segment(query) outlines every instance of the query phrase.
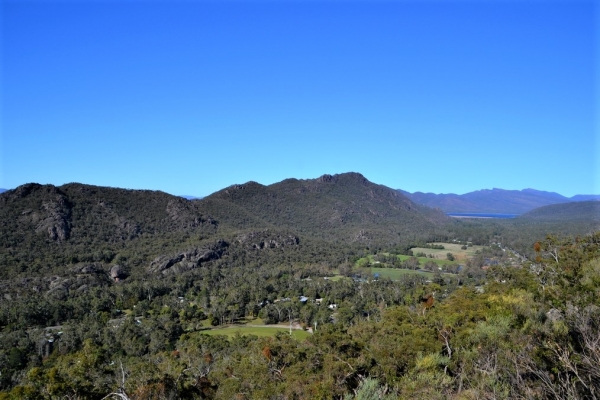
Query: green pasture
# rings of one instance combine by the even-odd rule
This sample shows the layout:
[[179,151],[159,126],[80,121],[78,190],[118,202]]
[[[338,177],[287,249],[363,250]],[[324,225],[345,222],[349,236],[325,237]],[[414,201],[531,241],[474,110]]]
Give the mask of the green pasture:
[[[420,265],[422,265],[428,262],[433,262],[439,266],[451,264],[457,264],[457,262],[455,261],[450,261],[446,259],[440,259],[424,257],[417,257],[418,260]],[[404,257],[411,258],[408,256],[402,256]],[[443,257],[446,258],[446,256]]]
[[[441,258],[416,257],[421,265],[423,265],[428,262],[433,262],[440,266],[444,265],[453,264],[457,264],[458,259],[455,261],[450,261],[446,259],[446,254],[453,251],[425,249],[426,250],[436,251],[443,252],[443,259]],[[374,260],[373,255],[368,255],[368,256],[361,258],[357,261],[355,265],[358,266],[365,262],[367,259],[370,265],[377,265]],[[404,255],[395,255],[400,261],[404,261],[408,260],[412,256]],[[423,250],[420,248],[412,249],[415,254]],[[424,252],[428,255],[429,253]]]
[[[424,257],[417,257],[419,264],[423,265],[429,261],[431,261],[439,265],[456,264],[456,262],[448,261],[444,255],[444,259],[439,259]],[[411,258],[411,256],[403,255],[397,255],[398,258],[402,261],[404,261],[410,258]]]
[[447,253],[452,253],[457,261],[464,261],[469,258],[473,257],[478,250],[482,250],[483,246],[476,245],[469,247],[465,250],[460,249],[464,244],[448,243],[430,243],[433,245],[440,245],[444,246],[444,249],[437,249],[423,248],[417,247],[411,249],[414,254],[421,252],[434,257],[434,261],[437,259],[442,260],[446,260]]
[[[263,327],[257,326],[235,326],[213,328],[200,331],[200,333],[210,335],[224,335],[229,337],[233,337],[237,334],[244,335],[253,335],[261,337],[270,337],[275,336],[278,332],[289,333],[289,328],[268,326]],[[301,340],[307,338],[310,334],[309,332],[302,330],[292,330],[292,337]]]

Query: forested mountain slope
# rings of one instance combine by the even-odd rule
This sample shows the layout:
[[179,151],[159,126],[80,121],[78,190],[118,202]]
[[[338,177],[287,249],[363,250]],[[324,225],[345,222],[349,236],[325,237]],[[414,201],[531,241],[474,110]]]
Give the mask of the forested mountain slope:
[[395,242],[402,235],[411,237],[428,234],[450,220],[445,215],[437,210],[417,205],[405,196],[390,188],[372,183],[359,173],[346,173],[337,175],[324,175],[317,179],[304,180],[290,179],[268,186],[264,186],[254,182],[229,187],[198,201],[199,207],[223,222],[240,227],[255,223],[258,219],[269,225],[294,229],[301,233],[319,236],[329,240],[341,239],[345,241],[376,241]]
[[132,252],[144,253],[151,247],[163,247],[168,250],[175,241],[180,241],[193,234],[208,237],[214,236],[218,225],[215,220],[199,211],[195,204],[184,199],[161,192],[141,190],[130,190],[102,187],[73,183],[59,187],[31,183],[0,194],[0,277],[10,277],[48,273],[66,265],[81,262],[110,262],[119,256],[124,257]]
[[[33,276],[63,272],[67,266],[88,262],[125,264],[129,273],[140,274],[147,270],[158,272],[177,263],[197,261],[198,252],[204,253],[218,246],[220,256],[225,252],[222,243],[244,247],[248,238],[260,238],[256,245],[267,242],[301,241],[314,247],[331,246],[332,242],[342,245],[386,245],[405,244],[426,238],[450,220],[441,212],[416,205],[394,190],[369,182],[361,174],[350,173],[309,180],[289,179],[267,187],[254,182],[229,187],[203,199],[191,201],[157,191],[120,189],[72,183],[57,187],[51,185],[27,184],[0,194],[0,278]],[[150,265],[158,257],[164,259],[164,264]]]
[[600,222],[600,201],[582,201],[571,203],[550,205],[538,208],[520,216],[519,219],[525,221],[557,221],[570,222],[577,221]]

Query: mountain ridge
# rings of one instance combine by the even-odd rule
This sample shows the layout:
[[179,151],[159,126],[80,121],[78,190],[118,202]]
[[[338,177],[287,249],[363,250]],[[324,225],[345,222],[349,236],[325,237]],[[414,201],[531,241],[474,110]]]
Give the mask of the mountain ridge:
[[[405,225],[394,221],[410,221],[432,227],[436,224],[445,220],[445,216],[440,212],[419,206],[403,195],[388,187],[370,182],[361,174],[352,172],[342,174],[330,175],[326,174],[316,179],[299,179],[291,178],[266,186],[253,181],[228,187],[196,201],[200,204],[210,205],[216,202],[222,202],[236,206],[272,225],[291,227],[304,231],[312,230],[316,227],[324,233],[337,228],[355,229],[359,225],[383,232],[392,229],[405,230]],[[219,221],[227,219],[227,215],[218,215],[211,211]]]
[[58,186],[29,183],[0,195],[0,278],[7,279],[12,276],[56,273],[81,263],[124,263],[128,272],[140,276],[146,272],[185,271],[247,247],[258,249],[272,246],[281,250],[283,246],[312,243],[313,248],[353,245],[357,247],[406,245],[415,241],[426,241],[430,233],[440,229],[451,219],[440,211],[418,205],[394,189],[373,183],[357,172],[337,175],[324,175],[315,179],[300,180],[292,178],[267,186],[252,182],[230,186],[201,199],[189,200],[160,191],[113,188],[74,183]]
[[447,213],[487,213],[510,214],[522,214],[542,206],[585,200],[600,200],[600,195],[576,195],[570,198],[564,196],[554,192],[542,191],[530,188],[521,190],[509,190],[494,188],[475,191],[460,195],[454,194],[441,194],[417,192],[411,193],[398,189],[416,203],[439,209]]

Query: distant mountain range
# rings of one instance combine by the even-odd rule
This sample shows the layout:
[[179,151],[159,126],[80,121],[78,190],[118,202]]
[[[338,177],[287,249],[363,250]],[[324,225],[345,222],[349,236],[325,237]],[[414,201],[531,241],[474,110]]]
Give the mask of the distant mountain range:
[[410,193],[402,190],[398,190],[416,203],[441,210],[446,213],[487,213],[510,214],[524,214],[536,208],[554,204],[584,201],[600,200],[600,195],[577,195],[569,198],[553,192],[540,191],[532,189],[516,190],[507,190],[494,188],[490,190],[486,189],[472,192],[461,195],[453,194],[440,194],[416,192]]
[[0,193],[2,193],[8,190],[6,189],[4,189],[0,188]]

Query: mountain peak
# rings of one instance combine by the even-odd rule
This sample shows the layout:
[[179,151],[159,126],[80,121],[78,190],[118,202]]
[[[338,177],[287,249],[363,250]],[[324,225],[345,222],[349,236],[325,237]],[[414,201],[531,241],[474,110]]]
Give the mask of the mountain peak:
[[325,174],[316,179],[317,182],[330,183],[336,182],[344,180],[351,180],[359,182],[362,184],[370,183],[362,174],[355,172],[347,172],[345,173],[331,175],[329,174]]
[[233,212],[240,216],[234,223],[246,227],[251,220],[254,225],[261,220],[265,227],[274,226],[289,229],[296,229],[300,232],[309,232],[313,235],[324,235],[352,241],[359,240],[394,240],[410,226],[419,226],[423,232],[434,229],[447,218],[440,212],[419,207],[403,195],[388,187],[370,182],[361,174],[353,172],[339,174],[326,174],[314,179],[288,179],[266,186],[255,184],[235,185],[198,201],[199,206],[207,206],[207,212],[219,221],[229,221]]

